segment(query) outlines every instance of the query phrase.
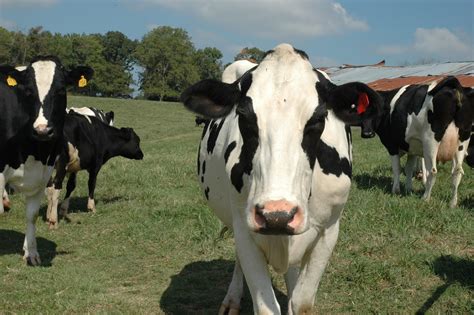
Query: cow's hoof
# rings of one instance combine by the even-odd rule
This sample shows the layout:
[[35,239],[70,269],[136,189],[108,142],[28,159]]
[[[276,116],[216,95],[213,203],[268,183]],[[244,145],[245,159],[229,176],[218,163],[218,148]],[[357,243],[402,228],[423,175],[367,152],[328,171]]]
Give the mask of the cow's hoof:
[[224,305],[221,305],[221,306],[218,313],[220,315],[236,315],[240,314],[240,310],[239,308],[235,308]]
[[23,258],[27,264],[28,265],[33,266],[37,266],[41,264],[41,262],[39,254],[36,252],[31,252],[33,253],[25,254]]
[[430,196],[429,195],[427,196],[428,195],[423,195],[422,197],[422,201],[423,200],[427,202],[430,201]]
[[58,228],[58,222],[49,221],[48,224],[49,231],[50,230],[54,230]]
[[450,208],[456,208],[457,206],[457,201],[451,201],[450,204]]

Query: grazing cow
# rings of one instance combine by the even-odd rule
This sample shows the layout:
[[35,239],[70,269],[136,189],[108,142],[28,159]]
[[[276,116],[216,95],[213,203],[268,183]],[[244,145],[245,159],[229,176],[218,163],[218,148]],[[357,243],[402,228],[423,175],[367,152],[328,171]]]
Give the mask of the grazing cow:
[[[7,138],[8,150],[0,150],[0,169],[2,173],[2,189],[7,182],[16,190],[23,193],[26,198],[26,219],[27,225],[24,246],[24,260],[33,265],[40,264],[40,257],[37,250],[35,234],[35,223],[46,184],[52,172],[54,164],[61,150],[65,112],[67,100],[66,95],[66,85],[71,84],[77,84],[81,87],[86,85],[93,72],[91,68],[85,67],[77,67],[67,72],[56,57],[37,57],[22,71],[11,71],[7,74],[6,83],[14,91],[7,94],[12,98],[6,102],[10,112],[1,114],[0,126],[7,126],[7,134],[13,127],[13,137]],[[18,111],[24,110],[27,114],[27,122],[21,130],[16,130],[16,118],[12,118],[18,115]],[[5,139],[5,130],[1,131],[0,139]]]
[[457,190],[463,173],[462,164],[468,146],[471,127],[474,115],[474,109],[470,104],[468,91],[462,87],[456,77],[447,77],[439,82],[435,82],[430,85],[408,85],[391,91],[379,92],[384,100],[384,106],[379,115],[376,119],[364,121],[362,128],[362,137],[367,138],[378,134],[381,141],[388,151],[391,158],[393,174],[393,180],[392,193],[400,193],[400,156],[407,153],[406,173],[406,191],[410,192],[412,188],[412,175],[417,156],[423,157],[426,169],[423,175],[425,186],[424,199],[429,200],[437,172],[436,162],[453,161],[452,176],[452,198],[449,206],[455,207],[457,203]]
[[140,148],[140,139],[133,129],[129,128],[123,128],[119,129],[105,124],[97,118],[82,115],[70,111],[65,118],[64,136],[65,138],[65,150],[63,150],[55,166],[56,173],[54,177],[50,182],[47,189],[48,201],[47,219],[51,228],[57,227],[58,217],[57,211],[59,194],[66,173],[69,173],[66,196],[61,205],[63,215],[67,214],[70,196],[75,188],[77,172],[81,170],[87,170],[89,174],[88,187],[89,191],[87,207],[89,211],[95,212],[94,192],[98,173],[103,165],[111,158],[116,156],[120,156],[131,159],[139,160],[143,159],[143,153]]
[[279,273],[284,273],[288,292],[289,314],[299,314],[312,309],[318,285],[338,237],[340,215],[349,195],[352,170],[351,130],[345,123],[360,124],[362,120],[371,118],[382,101],[378,94],[362,83],[350,83],[339,86],[334,85],[323,72],[314,69],[305,53],[287,44],[281,44],[266,54],[262,62],[235,82],[201,81],[185,90],[180,97],[187,108],[202,116],[212,119],[204,128],[197,161],[200,185],[209,204],[219,219],[234,232],[236,251],[236,261],[233,277],[219,312],[238,313],[243,290],[243,274],[248,285],[256,314],[280,314],[280,307],[273,292],[268,263]]
[[102,121],[103,122],[111,126],[113,126],[114,120],[114,113],[113,111],[107,112],[103,112],[105,111],[92,107],[72,107],[67,109],[67,113],[72,112],[83,115],[87,117],[95,117]]

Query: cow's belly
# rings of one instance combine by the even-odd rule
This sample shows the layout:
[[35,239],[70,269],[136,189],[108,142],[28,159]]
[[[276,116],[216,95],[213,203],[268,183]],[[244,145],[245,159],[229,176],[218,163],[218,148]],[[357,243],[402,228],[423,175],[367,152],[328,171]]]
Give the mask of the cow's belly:
[[39,161],[35,160],[33,156],[29,156],[24,164],[21,164],[19,168],[15,169],[7,166],[3,174],[4,174],[6,183],[8,183],[16,190],[28,196],[34,195],[43,189],[44,189],[53,171],[53,166],[44,165]]

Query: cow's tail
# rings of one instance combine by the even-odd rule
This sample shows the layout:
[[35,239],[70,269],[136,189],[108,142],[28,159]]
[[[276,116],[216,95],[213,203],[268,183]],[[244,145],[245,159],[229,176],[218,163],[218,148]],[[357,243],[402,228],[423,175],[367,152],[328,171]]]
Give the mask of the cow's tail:
[[453,159],[458,148],[458,129],[452,121],[448,126],[441,140],[438,150],[437,156],[437,160],[444,163]]

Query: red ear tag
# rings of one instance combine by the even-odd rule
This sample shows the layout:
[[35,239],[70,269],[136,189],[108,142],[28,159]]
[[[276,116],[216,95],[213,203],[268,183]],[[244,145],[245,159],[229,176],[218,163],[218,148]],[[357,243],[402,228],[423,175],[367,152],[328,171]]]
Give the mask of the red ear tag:
[[360,93],[358,99],[357,113],[360,115],[364,113],[367,109],[369,105],[369,99],[366,93]]

